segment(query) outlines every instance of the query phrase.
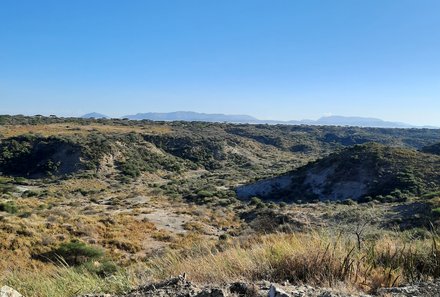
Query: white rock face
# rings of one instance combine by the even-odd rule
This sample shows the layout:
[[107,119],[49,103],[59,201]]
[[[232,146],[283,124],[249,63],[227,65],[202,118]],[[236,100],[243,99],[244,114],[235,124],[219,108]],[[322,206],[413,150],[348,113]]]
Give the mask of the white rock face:
[[3,286],[0,290],[0,297],[23,297],[23,295],[22,295],[18,292],[12,288],[8,286]]
[[277,286],[271,285],[269,292],[268,297],[290,297],[290,295],[288,294],[280,288],[275,287]]
[[237,196],[242,199],[246,199],[250,198],[254,196],[259,196],[263,197],[268,195],[275,190],[280,190],[288,188],[292,182],[292,177],[289,175],[284,175],[282,176],[276,177],[258,181],[252,184],[245,185],[239,186],[236,190]]

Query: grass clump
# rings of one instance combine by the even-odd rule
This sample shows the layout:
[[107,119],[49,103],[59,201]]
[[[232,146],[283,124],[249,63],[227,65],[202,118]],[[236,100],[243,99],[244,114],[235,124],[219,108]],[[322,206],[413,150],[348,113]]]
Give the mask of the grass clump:
[[302,283],[319,286],[332,286],[343,283],[350,287],[356,287],[373,293],[377,288],[397,285],[403,282],[435,278],[440,276],[439,262],[440,252],[437,248],[438,239],[412,241],[412,243],[399,238],[382,237],[370,241],[359,250],[354,240],[327,234],[314,233],[312,234],[282,234],[267,235],[250,239],[244,242],[233,244],[226,248],[223,244],[221,249],[211,246],[199,246],[186,252],[171,252],[166,256],[152,260],[150,264],[150,273],[159,278],[186,272],[191,280],[204,283],[219,282],[232,282],[238,279],[244,279],[250,281],[267,280],[275,282],[289,281],[296,284]]
[[118,272],[109,277],[104,278],[97,274],[84,269],[79,269],[66,266],[55,267],[41,271],[22,271],[5,274],[0,278],[1,283],[12,287],[25,296],[42,297],[71,297],[89,293],[121,293],[128,290],[135,284],[134,280],[129,273],[123,272]]
[[18,206],[12,201],[8,201],[6,202],[1,202],[0,205],[0,211],[2,211],[6,212],[10,214],[16,214],[18,211]]
[[93,260],[103,257],[104,253],[102,249],[91,246],[79,241],[73,241],[61,244],[58,248],[52,251],[48,255],[48,257],[54,259],[58,258],[63,260],[69,265],[79,265],[87,262]]

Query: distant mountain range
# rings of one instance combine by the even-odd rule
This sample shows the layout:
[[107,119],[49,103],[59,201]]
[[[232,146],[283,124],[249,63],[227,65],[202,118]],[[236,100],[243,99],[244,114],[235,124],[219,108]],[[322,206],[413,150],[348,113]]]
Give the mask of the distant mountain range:
[[318,125],[346,126],[370,127],[387,128],[415,128],[416,126],[405,123],[399,122],[394,122],[386,121],[379,119],[375,118],[357,117],[333,116],[329,116],[323,117],[317,120],[290,121],[288,122],[290,123]]
[[[341,126],[375,127],[378,128],[438,128],[431,126],[416,126],[405,123],[385,121],[377,118],[357,117],[335,116],[330,116],[322,117],[317,120],[293,120],[289,121],[269,120],[261,120],[248,115],[207,114],[188,111],[176,111],[178,112],[158,113],[153,112],[145,113],[140,113],[133,115],[128,115],[121,117],[133,120],[169,121],[193,121],[216,122],[241,123],[258,124],[278,124],[301,125],[318,125]],[[103,114],[92,112],[82,116],[82,118],[110,118]]]
[[93,118],[97,119],[102,118],[109,118],[109,117],[103,114],[97,113],[95,112],[91,112],[93,113],[89,113],[82,116],[81,118]]
[[245,115],[236,115],[214,114],[199,113],[195,112],[187,111],[177,111],[179,112],[159,113],[139,113],[135,115],[128,115],[123,117],[133,120],[142,120],[165,121],[194,121],[217,122],[247,123],[252,123],[259,122],[259,120],[251,116]]

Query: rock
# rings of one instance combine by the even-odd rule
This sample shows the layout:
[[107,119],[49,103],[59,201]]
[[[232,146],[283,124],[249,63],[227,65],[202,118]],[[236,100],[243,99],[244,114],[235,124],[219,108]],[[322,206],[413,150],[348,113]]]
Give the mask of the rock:
[[239,295],[246,295],[248,291],[248,286],[246,283],[238,282],[237,282],[230,285],[229,290],[230,292]]
[[[126,293],[121,295],[112,295],[100,294],[82,295],[82,297],[230,297],[234,296],[241,297],[249,296],[258,297],[349,297],[373,297],[365,294],[343,292],[330,288],[322,288],[305,285],[298,286],[292,285],[285,285],[270,283],[266,281],[262,281],[255,283],[236,282],[231,284],[217,285],[210,284],[206,285],[194,284],[187,280],[184,274],[183,275],[160,282],[141,286]],[[391,288],[383,288],[378,290],[376,297],[440,297],[440,280],[429,282],[425,282],[413,283],[406,286]],[[6,289],[15,291],[8,287],[3,287],[1,292],[0,297],[23,297],[18,293],[15,294],[3,293]]]
[[268,297],[290,297],[290,295],[288,294],[280,288],[277,287],[273,285],[270,286]]
[[196,297],[225,297],[227,296],[224,292],[223,290],[216,288],[209,290],[204,290],[196,295]]
[[163,297],[174,296],[185,297],[196,296],[197,289],[191,282],[187,281],[185,275],[183,275],[162,282],[139,287],[128,294],[123,296],[130,297],[155,297],[159,296]]
[[440,296],[440,280],[429,282],[422,282],[410,284],[405,286],[390,288],[383,288],[378,290],[378,295],[381,296],[405,297],[411,297],[415,296],[420,297],[427,297]]
[[322,293],[317,297],[335,297],[337,296],[332,293],[327,291]]
[[3,286],[0,290],[0,297],[23,297],[23,295],[22,295],[18,292],[12,288],[8,286]]

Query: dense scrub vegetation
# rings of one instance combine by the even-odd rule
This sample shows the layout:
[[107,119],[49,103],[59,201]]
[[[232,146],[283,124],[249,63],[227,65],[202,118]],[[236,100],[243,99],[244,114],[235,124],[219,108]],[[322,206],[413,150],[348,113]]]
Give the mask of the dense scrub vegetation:
[[437,143],[432,145],[426,146],[421,150],[424,152],[433,154],[440,155],[440,143]]

